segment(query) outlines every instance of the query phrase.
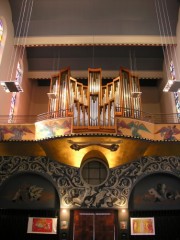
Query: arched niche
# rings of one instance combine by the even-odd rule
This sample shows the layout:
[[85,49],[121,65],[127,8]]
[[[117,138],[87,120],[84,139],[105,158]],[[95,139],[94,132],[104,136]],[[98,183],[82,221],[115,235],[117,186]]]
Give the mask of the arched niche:
[[52,182],[47,178],[43,175],[29,172],[27,173],[19,173],[14,175],[10,177],[5,181],[3,183],[0,188],[0,208],[11,209],[48,209],[59,209],[60,202],[58,193],[56,188]]
[[130,194],[129,201],[129,211],[133,211],[166,210],[178,210],[180,205],[180,178],[174,175],[167,173],[153,173],[155,174],[150,174],[145,176],[138,181],[134,186]]

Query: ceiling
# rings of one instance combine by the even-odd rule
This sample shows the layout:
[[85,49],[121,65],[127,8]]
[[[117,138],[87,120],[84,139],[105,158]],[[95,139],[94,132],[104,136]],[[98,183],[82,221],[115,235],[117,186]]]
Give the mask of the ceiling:
[[102,75],[103,79],[108,79],[118,77],[120,67],[125,67],[138,74],[142,85],[146,86],[155,86],[162,76],[163,58],[163,49],[164,39],[169,39],[170,42],[176,43],[176,27],[178,19],[179,4],[178,0],[110,0],[80,0],[76,1],[72,0],[9,0],[12,12],[12,19],[14,26],[16,39],[18,43],[24,45],[27,51],[28,65],[29,70],[28,75],[30,79],[38,79],[41,85],[47,85],[52,74],[60,69],[70,66],[72,77],[79,79],[87,79],[88,68],[102,68]]

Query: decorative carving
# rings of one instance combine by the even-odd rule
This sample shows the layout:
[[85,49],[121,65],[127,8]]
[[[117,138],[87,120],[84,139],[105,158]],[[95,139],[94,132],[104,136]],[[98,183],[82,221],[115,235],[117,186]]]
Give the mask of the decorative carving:
[[138,180],[143,175],[153,174],[161,172],[169,173],[180,177],[180,158],[175,156],[171,157],[143,157],[136,161],[114,168],[110,169],[109,177],[103,185],[95,187],[91,186],[82,182],[80,175],[80,169],[61,164],[55,161],[53,161],[45,157],[25,157],[11,156],[9,157],[0,157],[0,185],[11,176],[18,173],[33,171],[34,173],[46,175],[55,183],[61,197],[61,206],[70,207],[98,208],[127,207],[130,193],[133,187]]
[[99,142],[75,142],[71,140],[67,141],[72,145],[70,146],[73,150],[78,151],[83,148],[90,147],[88,146],[96,145],[110,150],[111,151],[117,151],[119,147],[118,143],[119,144],[122,143],[122,140],[118,141],[114,143],[108,142],[104,142],[104,140],[102,144],[99,140]]
[[14,202],[21,201],[36,201],[40,199],[42,195],[43,190],[44,189],[35,185],[23,184],[23,185],[19,187],[19,188],[13,197],[12,201]]

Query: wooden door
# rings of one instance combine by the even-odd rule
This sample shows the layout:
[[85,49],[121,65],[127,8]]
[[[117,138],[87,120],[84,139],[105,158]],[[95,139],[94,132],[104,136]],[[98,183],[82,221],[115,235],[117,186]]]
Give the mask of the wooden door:
[[73,234],[72,239],[75,240],[114,240],[118,238],[116,238],[117,232],[115,223],[116,221],[116,215],[114,211],[104,211],[98,212],[94,211],[90,211],[74,210],[72,218],[73,218],[72,229]]

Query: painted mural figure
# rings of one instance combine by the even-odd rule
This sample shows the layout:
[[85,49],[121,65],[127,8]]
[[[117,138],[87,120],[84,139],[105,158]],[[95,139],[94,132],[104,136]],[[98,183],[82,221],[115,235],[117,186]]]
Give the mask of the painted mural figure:
[[71,124],[70,120],[64,120],[62,121],[50,121],[43,124],[39,124],[37,128],[37,135],[44,138],[49,138],[62,135],[67,135],[71,133]]
[[11,132],[6,126],[0,126],[0,141],[3,140],[4,140],[4,135],[8,133],[12,133]]
[[27,133],[32,133],[32,132],[29,128],[25,127],[16,126],[12,126],[10,129],[10,130],[13,135],[13,136],[8,139],[11,140],[22,140],[24,134],[25,135]]
[[175,135],[180,134],[180,130],[175,126],[177,125],[175,125],[171,126],[163,127],[156,132],[154,133],[156,134],[160,133],[164,141],[165,140],[176,140],[176,139]]
[[140,122],[136,121],[132,121],[128,123],[127,123],[124,121],[119,121],[121,122],[117,122],[118,134],[120,130],[121,132],[120,128],[124,129],[122,128],[130,129],[133,137],[137,137],[141,138],[142,137],[140,133],[139,134],[140,129],[142,131],[150,132],[144,124]]

